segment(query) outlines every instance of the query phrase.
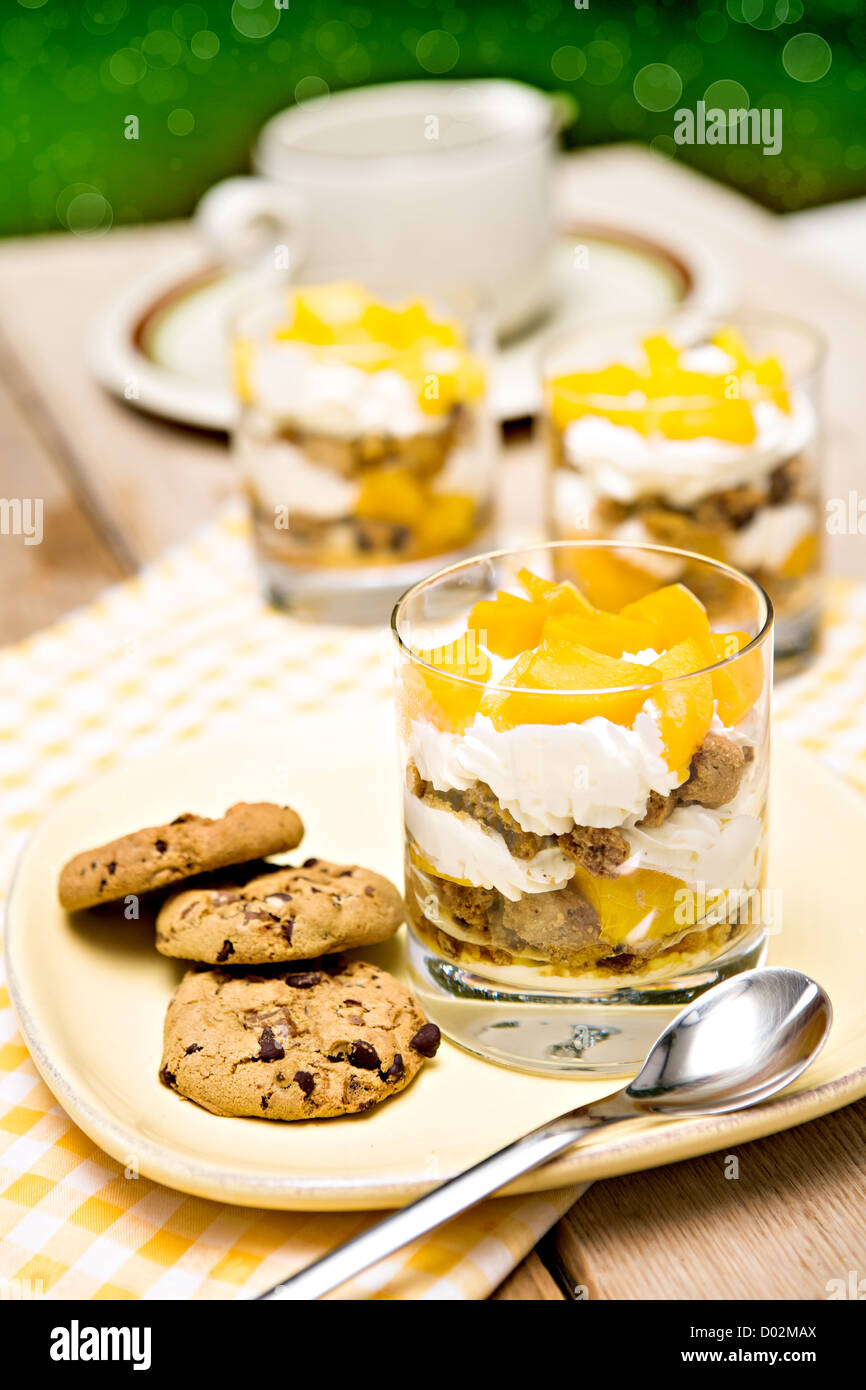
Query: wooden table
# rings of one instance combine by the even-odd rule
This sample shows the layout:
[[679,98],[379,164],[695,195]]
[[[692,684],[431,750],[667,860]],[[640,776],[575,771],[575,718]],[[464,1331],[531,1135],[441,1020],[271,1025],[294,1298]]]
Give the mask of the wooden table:
[[[0,497],[43,497],[45,541],[26,547],[20,537],[0,537],[0,642],[20,639],[139,567],[213,515],[236,491],[236,479],[223,441],[147,419],[104,395],[89,377],[82,347],[94,308],[165,256],[192,244],[188,226],[120,230],[97,242],[61,236],[7,242],[0,250]],[[822,1299],[829,1279],[866,1272],[866,1101],[824,1119],[734,1151],[739,1159],[739,1179],[727,1179],[725,1152],[650,1172],[595,1184],[498,1292],[497,1299],[545,1300],[579,1296],[608,1299]],[[569,159],[561,184],[562,206],[578,216],[597,201],[634,219],[636,207],[663,209],[674,227],[701,237],[728,261],[741,280],[743,303],[798,312],[821,326],[829,338],[827,496],[845,496],[863,474],[861,356],[866,327],[866,295],[809,258],[797,257],[773,216],[670,162],[624,146]],[[508,447],[504,481],[506,515],[526,517],[535,447],[521,443]],[[866,580],[866,555],[861,537],[830,537],[829,568]]]

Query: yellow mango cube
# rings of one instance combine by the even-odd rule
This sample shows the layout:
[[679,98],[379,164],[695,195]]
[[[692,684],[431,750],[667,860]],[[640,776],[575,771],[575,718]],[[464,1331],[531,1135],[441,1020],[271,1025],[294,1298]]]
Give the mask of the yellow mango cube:
[[473,607],[468,620],[469,629],[475,632],[480,642],[495,654],[505,658],[512,658],[538,645],[548,612],[544,605],[500,591],[495,600],[482,600]]
[[402,678],[398,692],[398,710],[410,719],[422,718],[445,730],[461,733],[474,718],[479,708],[484,690],[484,682],[490,680],[491,666],[489,658],[480,650],[474,633],[468,632],[452,642],[433,649],[420,650],[415,654],[424,665],[406,661],[402,669]]
[[600,611],[588,616],[564,613],[555,615],[547,619],[543,632],[545,640],[570,642],[610,657],[619,658],[626,652],[634,654],[653,646],[655,633],[650,623]]
[[689,672],[702,672],[709,663],[707,650],[694,639],[688,638],[662,654],[654,664],[655,671],[665,679],[674,680],[673,684],[660,686],[651,696],[659,714],[659,726],[667,764],[681,782],[687,778],[692,757],[704,740],[713,718],[713,685],[709,673],[698,674],[686,679],[674,679],[689,676]]
[[706,649],[710,635],[709,622],[705,608],[698,598],[683,584],[677,583],[659,588],[636,601],[627,604],[620,609],[620,617],[648,624],[654,632],[654,641],[650,644],[660,650],[671,648],[688,638],[692,638]]
[[[737,724],[754,705],[760,696],[764,681],[763,657],[761,651],[757,650],[711,673],[713,692],[720,720],[727,728]],[[711,635],[710,642],[716,660],[730,658],[747,646],[751,640],[748,633],[739,631]]]
[[566,724],[599,716],[630,727],[647,696],[646,690],[622,688],[637,685],[648,685],[659,676],[654,668],[612,659],[571,643],[545,640],[536,649],[521,656],[502,682],[513,689],[487,692],[480,708],[499,730],[525,724]]

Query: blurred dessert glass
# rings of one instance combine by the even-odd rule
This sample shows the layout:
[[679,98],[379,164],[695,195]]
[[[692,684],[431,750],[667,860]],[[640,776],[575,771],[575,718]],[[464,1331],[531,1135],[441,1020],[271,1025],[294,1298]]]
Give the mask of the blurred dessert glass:
[[[711,325],[684,314],[657,327],[636,321],[594,326],[563,334],[548,347],[543,371],[551,469],[549,501],[554,537],[604,536],[630,543],[660,543],[704,554],[746,571],[769,592],[775,608],[776,669],[795,670],[815,644],[819,622],[820,497],[818,387],[822,345],[808,326],[779,316],[754,314]],[[653,563],[631,576],[626,597],[636,598],[657,580],[679,578],[679,562]]]
[[[668,549],[582,541],[499,552],[461,563],[419,584],[402,599],[391,622],[397,644],[396,697],[404,788],[406,898],[413,980],[427,1011],[454,1041],[488,1058],[536,1071],[618,1071],[639,1061],[664,1023],[661,1008],[675,1009],[718,980],[761,963],[773,914],[765,883],[772,608],[760,586],[726,565]],[[683,578],[624,604],[623,573],[676,562]]]
[[251,503],[256,549],[271,600],[299,615],[325,621],[384,622],[399,593],[438,564],[481,549],[492,517],[493,434],[485,406],[486,342],[484,322],[463,295],[409,295],[365,278],[306,284],[294,281],[256,290],[234,320],[232,340],[233,376],[241,406],[234,444]]

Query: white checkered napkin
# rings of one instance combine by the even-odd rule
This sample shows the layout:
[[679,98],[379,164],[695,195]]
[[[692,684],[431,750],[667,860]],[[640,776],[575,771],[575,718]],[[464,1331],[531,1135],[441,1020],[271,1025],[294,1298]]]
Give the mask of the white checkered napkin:
[[836,773],[866,794],[866,587],[839,580],[827,582],[824,632],[820,656],[808,669],[777,686],[774,691],[774,727],[776,732],[814,752]]
[[[0,653],[0,880],[5,884],[27,833],[59,797],[115,761],[234,724],[390,698],[390,640],[379,631],[313,627],[295,622],[263,605],[250,559],[245,522],[234,509],[190,543],[39,635]],[[0,981],[0,1294],[45,1292],[57,1298],[233,1298],[263,1289],[369,1224],[372,1214],[281,1213],[233,1207],[183,1195],[142,1178],[134,1180],[74,1126],[39,1079],[15,1026],[6,990]],[[572,1188],[539,1196],[488,1201],[339,1292],[339,1296],[386,1299],[481,1299],[489,1293],[570,1205],[580,1190]],[[831,585],[825,652],[810,670],[778,689],[776,724],[866,791],[866,589]]]
[[[234,509],[200,537],[38,636],[0,654],[0,877],[4,886],[26,835],[57,798],[118,760],[220,727],[390,698],[391,638],[381,631],[311,627],[275,613],[263,605],[250,559],[245,522]],[[188,1197],[142,1178],[132,1179],[72,1124],[40,1080],[16,1030],[7,992],[0,981],[0,1295],[45,1292],[57,1298],[231,1298],[264,1289],[376,1219],[372,1214],[291,1214],[237,1208]],[[338,1297],[482,1299],[506,1276],[574,1200],[575,1189],[537,1197],[491,1201],[342,1290]]]

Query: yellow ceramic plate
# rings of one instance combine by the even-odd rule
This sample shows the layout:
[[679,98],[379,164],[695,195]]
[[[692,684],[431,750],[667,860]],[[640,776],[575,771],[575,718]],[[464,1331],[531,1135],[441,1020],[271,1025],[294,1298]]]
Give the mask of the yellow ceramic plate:
[[[22,858],[7,907],[6,950],[12,1000],[26,1043],[45,1082],[81,1128],[119,1161],[136,1161],[144,1175],[194,1194],[232,1202],[288,1209],[364,1209],[399,1205],[551,1116],[616,1088],[612,1082],[537,1078],[482,1062],[447,1044],[405,1094],[361,1116],[297,1124],[215,1117],[163,1088],[157,1078],[165,1006],[183,968],[152,949],[152,923],[88,913],[72,921],[56,905],[57,870],[70,854],[139,826],[167,821],[185,809],[217,815],[235,799],[286,799],[300,809],[308,826],[303,852],[370,865],[399,881],[401,860],[397,784],[390,713],[384,712],[339,720],[321,718],[183,746],[121,767],[61,803],[33,836]],[[817,1063],[779,1099],[739,1114],[695,1121],[634,1123],[612,1138],[589,1139],[570,1155],[521,1181],[514,1191],[539,1190],[659,1165],[759,1137],[829,1112],[866,1093],[866,1030],[862,1002],[866,945],[861,860],[866,837],[866,804],[808,755],[779,746],[774,757],[772,882],[783,885],[783,929],[772,943],[770,960],[803,969],[826,985],[836,1010],[833,1032]],[[399,972],[403,948],[399,939],[370,954]]]

